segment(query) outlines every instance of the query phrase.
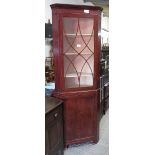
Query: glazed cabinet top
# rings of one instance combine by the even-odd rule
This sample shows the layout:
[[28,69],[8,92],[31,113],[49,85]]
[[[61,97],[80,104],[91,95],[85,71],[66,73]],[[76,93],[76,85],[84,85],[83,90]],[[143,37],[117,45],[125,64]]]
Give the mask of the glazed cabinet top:
[[52,11],[53,38],[53,47],[54,57],[55,71],[55,75],[56,91],[65,91],[93,89],[97,89],[99,86],[99,63],[101,47],[100,33],[101,31],[101,14],[102,8],[99,7],[89,6],[73,5],[57,4],[51,5]]

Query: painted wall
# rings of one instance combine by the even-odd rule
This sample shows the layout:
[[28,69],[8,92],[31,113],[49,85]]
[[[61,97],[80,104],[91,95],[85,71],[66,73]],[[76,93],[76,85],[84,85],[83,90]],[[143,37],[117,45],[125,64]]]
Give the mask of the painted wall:
[[108,16],[109,18],[109,5],[104,5],[103,8],[104,16]]
[[102,27],[101,32],[101,42],[102,44],[109,43],[109,32],[106,31],[109,31],[109,17],[103,15],[101,21],[102,19],[101,25],[101,29]]

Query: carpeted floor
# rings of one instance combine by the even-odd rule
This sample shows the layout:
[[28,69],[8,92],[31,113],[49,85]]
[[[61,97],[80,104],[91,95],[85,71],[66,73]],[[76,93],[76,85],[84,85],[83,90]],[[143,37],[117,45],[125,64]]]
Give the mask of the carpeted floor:
[[67,149],[66,150],[65,148],[64,155],[109,155],[109,111],[107,111],[105,115],[102,118],[100,122],[100,139],[98,143],[96,144],[86,143],[88,144],[75,145],[71,146]]

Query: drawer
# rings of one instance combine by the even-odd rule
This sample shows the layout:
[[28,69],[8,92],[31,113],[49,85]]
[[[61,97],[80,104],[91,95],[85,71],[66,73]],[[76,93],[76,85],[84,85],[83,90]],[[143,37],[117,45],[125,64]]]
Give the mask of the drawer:
[[45,124],[49,124],[47,123],[57,120],[58,118],[62,118],[62,105],[61,105],[55,109],[47,114],[46,115]]

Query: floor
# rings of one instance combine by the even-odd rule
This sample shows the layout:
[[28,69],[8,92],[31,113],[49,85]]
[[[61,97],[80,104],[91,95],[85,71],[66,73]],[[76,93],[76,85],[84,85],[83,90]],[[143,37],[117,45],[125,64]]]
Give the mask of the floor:
[[67,149],[65,150],[64,155],[109,155],[109,111],[107,111],[105,115],[102,118],[100,122],[100,139],[98,143],[96,144],[87,143],[85,144],[79,145],[75,145],[71,146]]

